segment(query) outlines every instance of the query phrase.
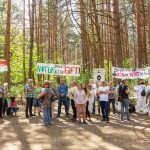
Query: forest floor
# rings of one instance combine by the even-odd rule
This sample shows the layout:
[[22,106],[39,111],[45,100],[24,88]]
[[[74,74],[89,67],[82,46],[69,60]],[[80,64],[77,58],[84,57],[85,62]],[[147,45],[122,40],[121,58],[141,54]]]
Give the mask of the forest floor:
[[62,112],[62,117],[54,120],[54,125],[46,127],[42,126],[42,117],[35,117],[28,119],[24,117],[24,108],[21,106],[20,110],[17,115],[17,117],[6,117],[2,120],[0,118],[0,150],[146,150],[150,149],[150,117],[146,115],[142,115],[138,116],[132,113],[130,122],[124,121],[126,122],[120,122],[118,113],[118,118],[112,116],[111,114],[110,119],[110,123],[108,124],[101,122],[101,117],[97,115],[92,117],[92,122],[90,122],[86,125],[78,125],[78,123],[72,123],[70,119],[66,119],[64,114]]

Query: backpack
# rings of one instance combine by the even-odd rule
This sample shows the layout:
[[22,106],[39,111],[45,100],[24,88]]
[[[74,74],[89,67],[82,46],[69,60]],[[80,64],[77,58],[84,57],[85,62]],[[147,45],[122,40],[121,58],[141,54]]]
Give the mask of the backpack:
[[146,93],[145,88],[144,88],[141,86],[143,90],[142,89],[141,96],[146,96]]

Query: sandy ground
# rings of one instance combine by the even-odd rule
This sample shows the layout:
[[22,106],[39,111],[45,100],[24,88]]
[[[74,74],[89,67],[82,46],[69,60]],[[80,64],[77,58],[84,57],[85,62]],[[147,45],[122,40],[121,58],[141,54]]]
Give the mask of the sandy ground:
[[138,116],[135,114],[131,114],[131,122],[120,122],[118,118],[113,117],[113,115],[110,116],[110,123],[108,124],[101,122],[101,116],[92,116],[92,122],[88,122],[88,125],[78,125],[78,123],[71,123],[70,119],[66,119],[64,114],[62,112],[62,118],[54,120],[54,125],[46,127],[42,126],[42,117],[34,117],[27,120],[24,116],[24,108],[21,107],[17,117],[6,117],[0,120],[0,150],[150,150],[150,117],[143,115]]

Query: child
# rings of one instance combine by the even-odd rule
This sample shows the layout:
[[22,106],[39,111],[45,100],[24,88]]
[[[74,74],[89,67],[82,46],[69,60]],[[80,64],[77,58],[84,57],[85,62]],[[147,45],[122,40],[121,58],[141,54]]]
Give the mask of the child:
[[13,116],[14,112],[16,117],[16,114],[19,108],[17,106],[16,98],[14,97],[10,97],[11,101],[11,115]]

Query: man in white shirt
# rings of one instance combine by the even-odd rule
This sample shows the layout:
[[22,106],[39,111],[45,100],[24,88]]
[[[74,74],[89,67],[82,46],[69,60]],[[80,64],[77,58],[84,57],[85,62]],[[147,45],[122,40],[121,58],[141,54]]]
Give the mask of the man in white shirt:
[[102,81],[101,83],[102,85],[98,88],[99,96],[99,100],[101,108],[102,113],[102,117],[103,117],[102,121],[106,121],[106,123],[109,123],[109,104],[108,100],[109,88],[106,84],[105,81]]

